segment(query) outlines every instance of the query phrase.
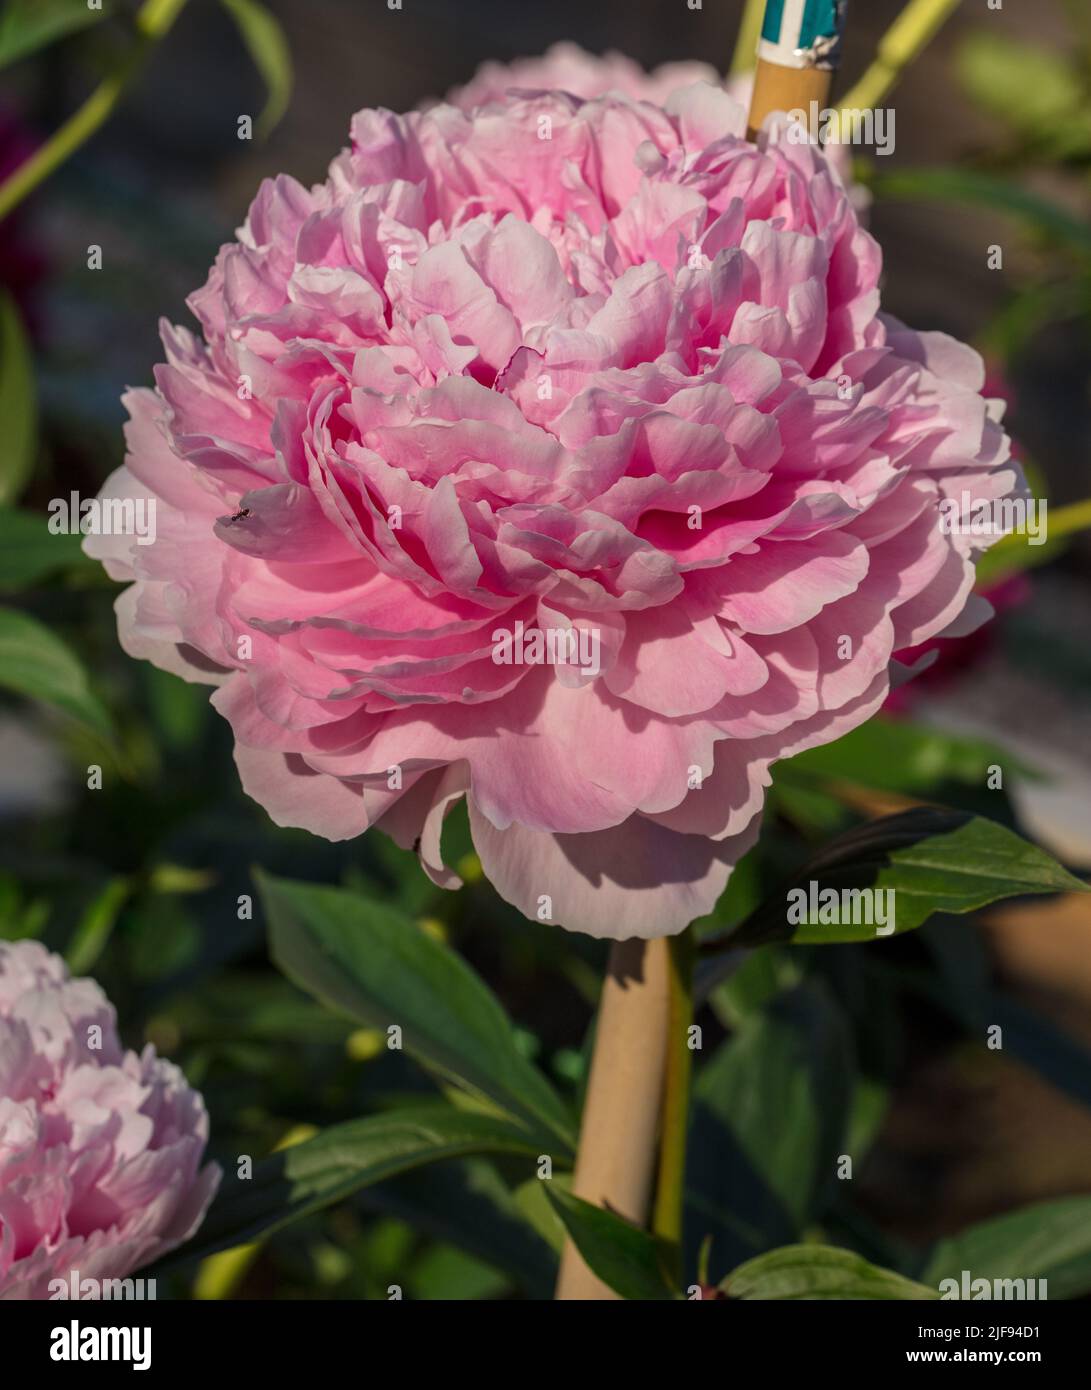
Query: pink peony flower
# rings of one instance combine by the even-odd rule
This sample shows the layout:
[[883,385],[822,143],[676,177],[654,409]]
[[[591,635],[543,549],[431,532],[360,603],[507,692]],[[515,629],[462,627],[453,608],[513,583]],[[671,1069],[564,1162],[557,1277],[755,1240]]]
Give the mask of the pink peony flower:
[[151,1044],[140,1055],[121,1049],[113,1010],[99,986],[90,979],[70,979],[64,962],[37,942],[0,943],[0,1299],[47,1299],[51,1280],[113,1279],[123,1278],[186,1239],[199,1225],[221,1177],[215,1164],[198,1170],[208,1134],[207,1115],[200,1095],[187,1085],[178,1067],[157,1057]]
[[[663,106],[674,91],[700,82],[722,87],[737,102],[748,110],[753,82],[753,72],[723,78],[712,65],[696,61],[675,61],[647,71],[632,59],[613,50],[597,56],[566,40],[553,45],[541,56],[513,60],[509,65],[490,61],[481,65],[467,84],[450,90],[446,101],[467,111],[490,102],[504,100],[511,91],[561,90],[588,100],[614,93]],[[826,146],[826,155],[849,190],[851,201],[863,217],[870,205],[870,194],[863,186],[852,182],[852,160],[849,146],[832,143]]]
[[352,145],[310,191],[285,176],[262,185],[245,224],[190,302],[202,335],[165,325],[156,389],[129,393],[128,463],[105,484],[104,496],[158,499],[156,543],[115,535],[86,540],[114,577],[134,581],[117,603],[124,648],[188,678],[218,684],[212,702],[233,727],[242,785],[278,822],[342,840],[376,825],[418,852],[424,871],[446,888],[459,882],[439,857],[443,815],[464,795],[481,866],[501,894],[531,917],[614,938],[674,933],[713,906],[739,856],[754,842],[773,762],[849,731],[883,703],[892,654],[982,614],[969,604],[976,538],[943,531],[938,504],[948,493],[1005,494],[1020,484],[975,352],[938,333],[915,333],[879,314],[880,253],[820,149],[786,140],[775,124],[756,146],[744,140],[745,113],[724,91],[702,83],[673,93],[664,109],[612,95],[587,102],[561,92],[513,96],[467,113],[447,105],[405,116],[365,109],[352,120]]
[[[994,650],[999,636],[997,624],[991,624],[986,627],[973,629],[960,638],[944,641],[940,635],[900,654],[900,659],[915,671],[914,678],[892,689],[883,707],[887,713],[906,713],[931,692],[957,680],[989,657]],[[977,589],[995,615],[1004,614],[1025,604],[1032,594],[1031,577],[1022,573],[1014,573]],[[994,363],[986,365],[985,394],[999,399],[1007,410],[1013,402],[1014,393],[1002,369]],[[1017,443],[1013,442],[1013,458],[1021,457]]]
[[[453,105],[468,110],[491,101],[503,100],[509,90],[563,90],[587,100],[613,93],[662,106],[674,90],[701,82],[719,85],[722,77],[712,65],[696,61],[680,61],[663,64],[649,72],[627,56],[612,50],[598,57],[570,41],[557,42],[541,56],[517,59],[508,64],[484,62],[465,86],[451,90],[447,99]],[[729,82],[728,89],[740,103],[748,98],[748,78]]]
[[[936,691],[962,679],[989,658],[995,652],[1000,634],[996,623],[972,631],[956,641],[936,637],[899,655],[899,659],[914,672],[912,679],[891,690],[883,708],[887,713],[907,714]],[[1023,606],[1029,599],[1033,590],[1029,578],[1023,574],[1013,574],[979,591],[994,614],[1000,615]]]

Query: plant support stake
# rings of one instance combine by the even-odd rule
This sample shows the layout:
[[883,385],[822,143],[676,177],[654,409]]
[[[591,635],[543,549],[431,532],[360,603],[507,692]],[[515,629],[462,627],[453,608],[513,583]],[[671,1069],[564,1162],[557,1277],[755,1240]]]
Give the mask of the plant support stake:
[[821,111],[827,106],[832,78],[839,61],[846,0],[767,0],[757,51],[757,61],[748,127],[748,138],[754,139],[767,115],[775,111],[809,110],[813,100]]
[[[585,1200],[608,1209],[643,1227],[646,1222],[655,1164],[670,1011],[670,945],[664,938],[647,941],[633,939],[613,944],[596,1024],[595,1044],[585,1103],[572,1191]],[[615,1300],[621,1297],[593,1274],[570,1239],[565,1241],[555,1298],[562,1300]]]

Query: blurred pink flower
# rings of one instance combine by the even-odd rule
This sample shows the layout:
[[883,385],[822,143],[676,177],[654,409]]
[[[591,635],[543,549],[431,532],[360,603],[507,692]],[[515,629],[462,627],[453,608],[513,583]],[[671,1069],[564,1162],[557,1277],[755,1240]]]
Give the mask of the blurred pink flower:
[[51,1280],[123,1278],[188,1238],[197,1229],[220,1178],[217,1166],[199,1168],[209,1129],[204,1104],[175,1065],[158,1058],[149,1044],[140,1056],[123,1050],[117,1036],[114,1012],[99,986],[90,979],[71,979],[62,960],[34,941],[0,942],[0,1299],[47,1299]]
[[[973,351],[939,333],[915,333],[878,313],[881,255],[824,156],[776,127],[748,144],[743,109],[721,90],[700,83],[673,93],[664,109],[612,95],[588,102],[561,92],[514,96],[468,113],[447,105],[405,116],[365,109],[352,122],[352,145],[310,191],[284,175],[262,185],[244,226],[190,302],[202,335],[166,326],[156,389],[129,393],[128,463],[105,484],[104,496],[158,498],[158,540],[144,547],[131,536],[88,537],[85,546],[131,587],[117,601],[124,648],[189,678],[219,685],[212,702],[232,724],[243,787],[279,822],[341,840],[376,825],[416,852],[435,883],[458,885],[439,855],[443,815],[464,795],[482,868],[502,895],[528,915],[607,937],[674,933],[712,907],[738,857],[754,842],[773,761],[851,730],[883,703],[892,654],[986,611],[968,607],[977,538],[942,531],[938,503],[952,491],[1001,496],[1020,486]],[[522,640],[532,634],[579,646],[579,660],[539,662]]]
[[[662,107],[675,90],[702,82],[724,90],[743,107],[748,110],[754,77],[752,71],[724,79],[712,65],[696,61],[671,61],[648,71],[629,57],[613,50],[598,56],[567,40],[552,45],[542,56],[516,59],[507,64],[491,61],[481,64],[467,85],[451,89],[446,101],[467,111],[489,102],[502,101],[511,90],[524,91],[561,90],[588,100],[614,93]],[[856,210],[863,214],[870,204],[870,196],[863,186],[853,183],[850,147],[834,143],[826,146],[827,155],[848,190]]]
[[[614,50],[597,56],[568,41],[556,42],[541,56],[517,59],[508,63],[484,62],[465,86],[453,88],[447,99],[451,104],[467,110],[490,101],[502,100],[510,89],[535,90],[559,89],[589,100],[614,92],[634,100],[663,105],[673,90],[700,82],[720,85],[721,77],[712,65],[695,61],[678,61],[664,64],[648,72],[632,59]],[[736,80],[727,88],[738,101],[748,97],[749,78]]]

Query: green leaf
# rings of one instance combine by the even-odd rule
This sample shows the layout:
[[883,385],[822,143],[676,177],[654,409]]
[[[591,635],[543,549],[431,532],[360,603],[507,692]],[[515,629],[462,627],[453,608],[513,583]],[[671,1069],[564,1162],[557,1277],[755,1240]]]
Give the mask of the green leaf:
[[799,984],[801,977],[798,954],[782,949],[770,947],[740,954],[742,958],[737,968],[711,994],[709,1002],[717,1016],[727,1029],[735,1031],[785,990]]
[[200,685],[192,684],[171,673],[146,664],[141,665],[143,684],[149,706],[152,723],[157,732],[157,737],[171,749],[186,753],[199,745],[209,712],[207,693]]
[[90,689],[83,667],[69,647],[38,621],[19,611],[0,608],[0,686],[53,705],[75,718],[104,738],[112,737],[110,719],[105,709]]
[[[823,989],[810,983],[774,999],[764,1010],[745,1019],[735,1036],[720,1047],[699,1076],[695,1091],[700,1136],[691,1153],[692,1187],[713,1204],[760,1223],[776,1240],[801,1231],[818,1215],[836,1179],[836,1161],[844,1146],[852,1096],[854,1062],[849,1034],[843,1016]],[[757,1198],[739,1199],[753,1188],[755,1177],[776,1201],[777,1212],[762,1213],[768,1203]]]
[[[997,358],[1006,363],[1028,348],[1035,336],[1050,324],[1080,317],[1082,313],[1080,301],[1087,289],[1077,287],[1067,278],[1055,281],[1046,278],[1021,283],[1018,291],[995,309],[990,320],[975,335],[979,348],[986,360]],[[998,543],[975,558],[976,586],[979,591],[1006,568],[997,564],[993,553],[1000,549],[1008,549]],[[1033,547],[1026,544],[1026,537],[1018,537],[1022,543],[1016,553],[1016,560],[1022,552],[1034,552],[1028,559],[1031,564],[1037,563],[1040,551],[1049,554],[1059,548],[1051,541]]]
[[871,1264],[860,1256],[836,1247],[803,1244],[785,1247],[759,1256],[735,1269],[719,1286],[733,1299],[772,1300],[926,1301],[938,1299],[938,1292],[895,1273]]
[[[164,1012],[188,1041],[221,1043],[248,1040],[261,1043],[280,1042],[319,1045],[343,1045],[353,1029],[352,1021],[331,1013],[301,993],[281,976],[271,972],[260,975],[247,971],[220,971],[200,984],[174,996]],[[152,914],[158,916],[164,904],[153,898]]]
[[406,1293],[413,1299],[425,1301],[441,1301],[456,1300],[461,1302],[495,1300],[510,1293],[509,1281],[497,1270],[457,1248],[431,1243],[412,1262],[406,1273]]
[[257,123],[258,134],[264,139],[279,122],[287,108],[292,89],[293,75],[290,47],[278,20],[257,0],[222,0],[223,5],[236,23],[240,35],[267,88],[267,101]]
[[566,1238],[566,1229],[548,1195],[550,1190],[570,1191],[572,1174],[556,1173],[547,1183],[536,1176],[528,1179],[517,1187],[512,1195],[516,1207],[524,1219],[557,1256],[561,1256]]
[[364,1187],[432,1162],[486,1152],[537,1157],[538,1147],[528,1132],[502,1119],[437,1104],[373,1115],[329,1127],[313,1138],[273,1154],[255,1164],[251,1178],[241,1179],[228,1172],[196,1239],[180,1249],[172,1259],[194,1259],[265,1236],[313,1212],[344,1199]]
[[[163,982],[191,966],[200,956],[202,940],[201,929],[191,914],[178,899],[159,895],[145,895],[140,901],[130,906],[126,914],[127,938],[127,968],[137,983]],[[234,1041],[241,1046],[256,1043],[256,1039],[239,1030]]]
[[859,1165],[873,1145],[890,1107],[890,1089],[880,1081],[866,1076],[859,1076],[854,1088],[845,1141],[845,1152],[852,1155],[854,1164]]
[[670,1285],[662,1268],[655,1237],[611,1212],[587,1202],[566,1191],[546,1184],[547,1195],[588,1267],[613,1290],[628,1300],[660,1300],[676,1298],[678,1294]]
[[27,588],[58,571],[73,568],[96,569],[96,564],[81,550],[82,538],[80,534],[50,533],[45,515],[0,506],[0,591],[11,592]]
[[492,1101],[570,1153],[574,1140],[573,1124],[565,1106],[541,1072],[519,1052],[510,1021],[489,989],[461,958],[392,907],[337,888],[278,879],[261,872],[256,877],[266,913],[273,959],[289,978],[326,1004],[371,1027],[400,1026],[405,1050],[441,1075]]
[[21,886],[15,875],[0,871],[0,940],[13,941],[40,936],[51,914],[49,899],[33,898],[24,903]]
[[933,1250],[920,1277],[924,1283],[938,1287],[941,1280],[951,1277],[959,1281],[964,1270],[974,1279],[1047,1279],[1050,1299],[1081,1298],[1091,1293],[1091,1196],[1085,1195],[1035,1203],[1019,1210],[985,1221],[939,1243]]
[[[432,1239],[445,1241],[512,1277],[528,1297],[547,1301],[552,1298],[557,1272],[557,1253],[524,1210],[517,1191],[513,1195],[488,1158],[470,1158],[412,1171],[365,1190],[358,1201],[365,1209],[396,1217]],[[533,1176],[522,1187],[540,1189],[550,1185]],[[563,1229],[550,1207],[549,1220],[563,1234]],[[541,1195],[541,1205],[548,1206],[546,1197]]]
[[869,185],[875,197],[894,200],[931,200],[970,203],[993,208],[1025,223],[1033,230],[1069,244],[1084,254],[1091,252],[1091,225],[1061,205],[1032,192],[1004,178],[973,170],[937,167],[908,169],[874,176]]
[[60,39],[102,20],[112,9],[112,0],[104,0],[101,8],[91,9],[86,0],[8,0],[0,13],[0,68],[9,65]]
[[754,945],[786,940],[807,944],[874,940],[879,935],[876,922],[789,923],[787,893],[796,887],[807,893],[812,882],[822,889],[893,891],[892,919],[881,926],[885,936],[912,930],[938,912],[964,914],[1003,898],[1030,894],[1088,891],[1087,885],[1067,872],[1048,853],[995,822],[960,811],[925,806],[865,823],[832,841],[797,872],[784,891],[761,906],[730,939],[730,945]]
[[0,288],[0,430],[0,504],[9,503],[19,496],[32,472],[37,452],[37,398],[30,346],[18,310],[9,294]]
[[812,842],[824,842],[853,822],[854,816],[849,806],[818,782],[802,778],[798,779],[786,772],[776,778],[770,791],[768,804],[772,814],[794,826],[804,838]]
[[1078,72],[1066,53],[1026,42],[1022,36],[1018,41],[982,29],[970,34],[956,50],[955,67],[960,83],[975,102],[997,120],[1028,133],[1042,133],[1067,122],[1082,123],[1086,139],[1087,117],[1083,110],[1083,92]]
[[694,933],[699,940],[721,933],[724,928],[737,925],[761,902],[763,895],[761,887],[761,859],[759,847],[755,847],[741,858],[732,871],[727,887],[716,903],[712,912],[705,917],[697,919],[693,925]]
[[842,781],[862,786],[908,794],[925,794],[944,783],[984,787],[990,766],[999,763],[1010,768],[1013,759],[996,745],[981,739],[960,736],[904,720],[877,716],[834,742],[797,755],[777,765],[776,782],[804,785]]
[[91,971],[106,945],[132,889],[130,879],[119,876],[109,880],[94,897],[82,916],[64,956],[73,976],[83,976]]

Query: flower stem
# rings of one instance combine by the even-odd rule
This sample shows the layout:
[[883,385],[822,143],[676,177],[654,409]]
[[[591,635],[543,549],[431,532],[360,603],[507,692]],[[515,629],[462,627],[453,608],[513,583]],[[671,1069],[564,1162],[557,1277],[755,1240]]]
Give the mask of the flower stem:
[[746,5],[739,29],[729,71],[729,76],[738,76],[752,71],[755,67],[757,46],[764,15],[766,0],[746,0]]
[[[1091,497],[1049,512],[1048,527],[1049,540],[1056,540],[1074,534],[1091,527]],[[1002,546],[1014,549],[1024,543],[1025,538],[1017,533],[1002,538],[994,548],[998,549]]]
[[881,104],[908,67],[921,53],[945,22],[958,7],[960,0],[910,0],[880,40],[876,58],[839,104],[842,109],[873,109]]
[[669,974],[668,1029],[658,1175],[653,1215],[652,1229],[659,1238],[671,1277],[680,1283],[682,1276],[682,1245],[684,1182],[692,1060],[689,1034],[693,1019],[693,978],[696,944],[692,928],[669,939]]
[[1003,536],[977,559],[977,583],[979,591],[986,591],[989,587],[1007,579],[1025,569],[1054,557],[1057,542],[1091,528],[1091,498],[1064,506],[1048,513],[1048,524],[1043,530],[1042,538],[1046,543],[1039,548],[1028,548],[1026,535],[1015,532],[1011,532]]
[[143,62],[152,44],[163,36],[172,25],[187,0],[146,0],[134,19],[138,37],[132,52],[113,73],[107,76],[68,120],[0,185],[0,221],[5,217],[77,150],[105,123]]
[[[584,1107],[572,1191],[585,1200],[607,1208],[641,1226],[646,1224],[654,1170],[668,1032],[671,969],[669,943],[662,939],[617,941],[611,951],[596,1027],[594,1050]],[[563,1252],[556,1296],[560,1300],[611,1300],[620,1297],[590,1271],[569,1239]]]

